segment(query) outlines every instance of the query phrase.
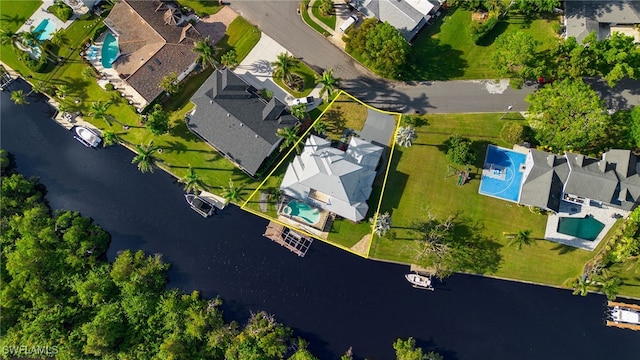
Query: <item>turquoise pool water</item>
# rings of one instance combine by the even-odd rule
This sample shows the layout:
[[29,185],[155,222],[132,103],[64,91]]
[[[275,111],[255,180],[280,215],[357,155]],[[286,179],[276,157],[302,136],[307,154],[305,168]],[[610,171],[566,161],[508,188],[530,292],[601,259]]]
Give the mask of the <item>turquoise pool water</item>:
[[[285,206],[284,213],[287,215],[294,216],[302,219],[310,225],[314,225],[318,223],[320,219],[320,212],[318,209],[311,206],[305,203],[294,200],[292,200]],[[290,211],[285,208],[289,207]]]
[[42,31],[38,36],[38,40],[43,41],[49,39],[56,30],[57,28],[55,24],[49,20],[50,19],[44,18],[38,25],[34,30],[35,33]]
[[101,53],[102,57],[101,61],[104,68],[112,68],[112,64],[119,55],[119,48],[117,39],[112,33],[108,33],[106,36],[102,46],[102,51]]
[[591,241],[595,240],[605,226],[604,224],[591,216],[587,216],[583,218],[577,218],[561,217],[559,221],[557,231],[560,233]]

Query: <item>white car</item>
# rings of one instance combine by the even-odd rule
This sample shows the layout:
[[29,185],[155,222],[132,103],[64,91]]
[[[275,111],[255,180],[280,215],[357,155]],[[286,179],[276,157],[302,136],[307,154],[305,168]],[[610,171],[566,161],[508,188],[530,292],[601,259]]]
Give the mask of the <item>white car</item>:
[[312,104],[314,101],[314,97],[312,96],[306,96],[308,97],[298,98],[294,99],[292,105],[294,106],[302,104],[309,105],[307,104]]

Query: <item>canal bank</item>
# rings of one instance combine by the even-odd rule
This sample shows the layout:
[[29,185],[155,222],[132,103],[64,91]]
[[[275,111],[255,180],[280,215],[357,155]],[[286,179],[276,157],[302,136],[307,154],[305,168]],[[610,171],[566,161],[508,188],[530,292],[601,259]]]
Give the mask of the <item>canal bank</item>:
[[[415,290],[404,280],[405,266],[369,261],[354,256],[317,241],[303,259],[262,237],[267,222],[231,205],[214,218],[203,219],[184,203],[182,187],[167,173],[141,174],[131,162],[132,154],[121,146],[91,151],[74,140],[72,134],[50,120],[51,109],[43,102],[31,98],[28,106],[18,106],[9,101],[11,88],[1,94],[0,146],[16,156],[17,170],[28,176],[39,176],[48,191],[47,197],[52,207],[74,210],[91,217],[112,235],[109,259],[123,249],[141,249],[149,253],[161,253],[166,261],[171,263],[170,286],[186,291],[200,290],[205,297],[222,296],[227,319],[245,320],[249,311],[266,310],[309,340],[311,351],[322,359],[336,358],[351,345],[359,358],[392,359],[392,342],[398,337],[415,336],[419,346],[438,351],[448,359],[561,359],[568,358],[597,359],[602,358],[633,359],[640,351],[638,334],[627,330],[608,328],[604,325],[605,298],[594,293],[584,298],[572,296],[570,291],[464,275],[455,275],[436,285],[436,292]],[[26,84],[18,83],[12,86],[27,89]]]

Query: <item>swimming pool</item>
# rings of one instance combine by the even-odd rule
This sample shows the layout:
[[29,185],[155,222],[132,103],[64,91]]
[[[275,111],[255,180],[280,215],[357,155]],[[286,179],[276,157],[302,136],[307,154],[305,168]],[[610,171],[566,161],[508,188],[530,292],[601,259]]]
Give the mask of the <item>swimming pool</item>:
[[495,197],[500,199],[514,202],[518,202],[523,174],[522,167],[526,160],[526,155],[515,151],[492,145],[488,145],[479,191],[480,194]]
[[112,64],[119,55],[119,48],[117,38],[111,33],[108,32],[102,45],[102,49],[101,53],[102,57],[101,61],[104,68],[112,68]]
[[303,202],[300,202],[295,200],[291,200],[283,209],[283,213],[288,216],[297,217],[302,219],[310,225],[314,225],[318,223],[321,217],[320,210],[309,205]]
[[38,25],[34,30],[34,34],[35,33],[41,32],[40,33],[37,37],[39,41],[43,41],[49,39],[56,30],[57,28],[55,24],[47,18],[44,18]]
[[560,217],[557,230],[560,233],[591,241],[595,240],[603,229],[606,226],[592,216],[587,216],[583,218]]

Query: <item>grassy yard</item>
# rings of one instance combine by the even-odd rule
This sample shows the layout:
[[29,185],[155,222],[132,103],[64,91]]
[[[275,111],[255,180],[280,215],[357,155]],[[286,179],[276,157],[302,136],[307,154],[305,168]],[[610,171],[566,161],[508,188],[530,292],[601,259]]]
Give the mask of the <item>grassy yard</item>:
[[309,0],[305,0],[300,3],[300,12],[305,23],[309,24],[308,25],[319,33],[326,37],[330,35],[330,34],[319,25],[311,18],[306,10],[308,5],[310,2]]
[[325,16],[320,12],[319,8],[321,0],[315,0],[312,6],[312,12],[315,17],[330,28],[335,29],[336,22],[336,18],[335,9],[333,10],[329,16]]
[[225,53],[232,48],[236,51],[238,64],[244,59],[257,43],[260,39],[261,33],[258,29],[243,18],[239,16],[231,22],[228,27],[225,36],[215,45],[221,49],[218,52],[219,55]]
[[415,62],[413,79],[436,80],[463,79],[492,79],[498,77],[496,71],[491,68],[491,57],[495,48],[494,40],[503,33],[521,30],[530,34],[541,43],[537,51],[543,51],[550,48],[557,41],[557,37],[551,27],[551,23],[559,21],[558,19],[541,19],[529,20],[520,15],[509,14],[500,22],[496,26],[482,45],[475,45],[471,39],[469,29],[471,22],[471,11],[453,8],[447,11],[432,25],[427,25],[426,29],[420,34],[413,44]]
[[[581,273],[583,264],[594,254],[543,240],[536,241],[534,245],[519,250],[514,246],[508,246],[502,233],[530,229],[534,238],[543,238],[546,217],[531,213],[527,207],[521,207],[516,204],[480,195],[478,191],[482,165],[487,144],[491,143],[508,147],[498,136],[504,121],[499,120],[500,114],[466,114],[462,115],[437,115],[424,117],[428,124],[417,128],[418,138],[410,148],[396,148],[380,211],[392,213],[392,235],[382,239],[376,236],[370,250],[369,257],[408,263],[412,263],[416,236],[410,229],[414,220],[424,219],[428,210],[440,219],[457,212],[467,233],[471,233],[498,248],[502,261],[497,272],[492,275],[513,279],[525,280],[561,286]],[[464,186],[456,186],[458,176],[446,177],[449,163],[446,157],[443,144],[452,133],[458,133],[471,139],[478,154],[478,161],[471,170],[472,179]]]
[[217,1],[213,0],[178,0],[178,3],[183,6],[186,6],[191,8],[195,11],[198,16],[212,15],[218,12],[222,8]]

